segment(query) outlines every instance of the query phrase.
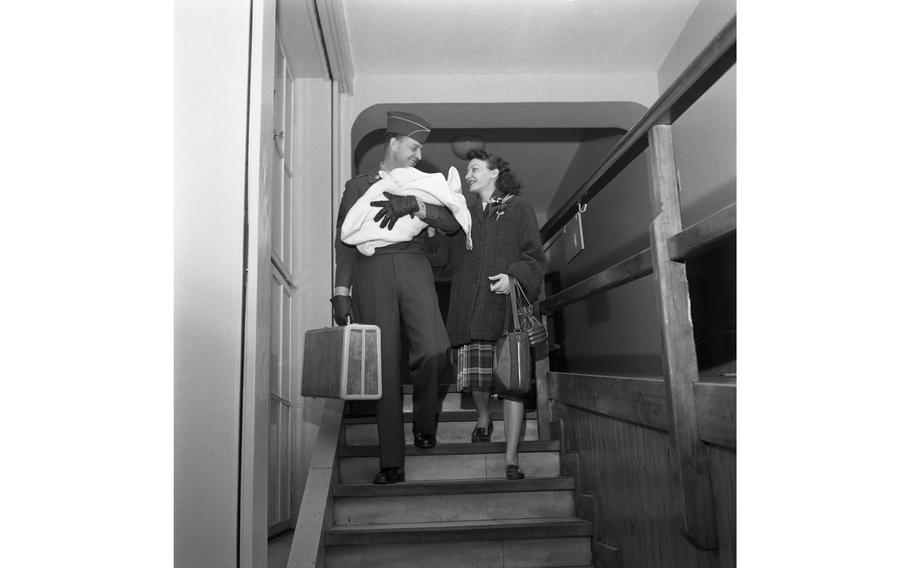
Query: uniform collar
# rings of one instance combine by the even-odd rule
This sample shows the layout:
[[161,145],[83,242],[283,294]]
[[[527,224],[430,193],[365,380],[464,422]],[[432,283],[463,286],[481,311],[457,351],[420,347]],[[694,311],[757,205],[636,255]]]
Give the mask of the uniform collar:
[[373,170],[368,171],[367,175],[369,183],[374,183],[380,180],[385,178],[387,176],[386,172],[385,172],[378,168],[374,168]]

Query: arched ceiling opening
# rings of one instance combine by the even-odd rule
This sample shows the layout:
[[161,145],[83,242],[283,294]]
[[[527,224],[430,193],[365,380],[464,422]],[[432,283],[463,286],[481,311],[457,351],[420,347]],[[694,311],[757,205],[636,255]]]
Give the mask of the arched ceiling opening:
[[562,186],[585,178],[599,165],[600,161],[622,136],[646,111],[645,106],[632,102],[589,102],[585,103],[455,103],[374,105],[361,112],[352,126],[352,174],[363,173],[377,167],[382,158],[387,111],[395,109],[416,113],[431,124],[433,131],[423,149],[423,158],[418,168],[424,171],[445,173],[453,165],[463,178],[467,162],[457,157],[451,149],[451,140],[463,136],[478,136],[487,141],[486,149],[502,156],[525,184],[523,195],[533,205],[541,224],[546,221],[553,197]]

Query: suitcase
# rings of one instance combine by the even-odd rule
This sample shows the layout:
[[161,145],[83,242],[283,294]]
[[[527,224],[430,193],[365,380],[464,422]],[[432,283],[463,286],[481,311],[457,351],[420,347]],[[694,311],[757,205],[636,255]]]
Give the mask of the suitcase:
[[377,325],[350,324],[345,326],[308,330],[305,335],[301,394],[307,396],[353,400],[374,400],[382,398],[381,375],[381,333]]

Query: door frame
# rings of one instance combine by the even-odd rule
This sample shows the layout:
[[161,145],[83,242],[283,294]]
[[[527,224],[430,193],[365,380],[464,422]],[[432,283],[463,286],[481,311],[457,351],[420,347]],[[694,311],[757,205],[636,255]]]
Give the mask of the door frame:
[[274,47],[276,39],[276,0],[251,0],[250,51],[248,93],[246,203],[244,230],[244,280],[241,386],[240,487],[239,504],[238,567],[253,568],[267,564],[268,526],[268,450],[270,325],[271,297],[271,195],[268,179],[271,166],[272,125],[273,119]]

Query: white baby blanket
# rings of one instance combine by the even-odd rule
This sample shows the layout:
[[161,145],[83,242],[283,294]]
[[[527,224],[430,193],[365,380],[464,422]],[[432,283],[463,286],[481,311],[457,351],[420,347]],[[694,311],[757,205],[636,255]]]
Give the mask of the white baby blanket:
[[376,248],[410,240],[428,225],[423,220],[407,215],[398,219],[393,229],[380,228],[379,222],[372,220],[381,209],[370,206],[370,202],[385,200],[383,192],[399,195],[411,195],[426,203],[445,206],[450,210],[467,235],[466,248],[471,251],[471,217],[461,190],[461,182],[456,169],[450,166],[447,179],[440,173],[429,174],[412,167],[395,169],[371,186],[355,203],[348,212],[342,225],[340,237],[344,243],[356,246],[361,253],[367,256],[373,255]]

